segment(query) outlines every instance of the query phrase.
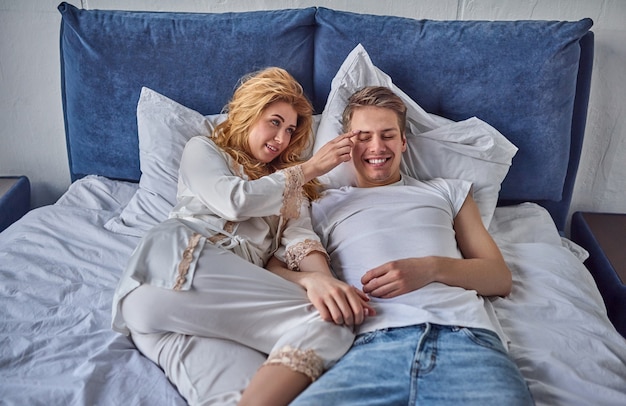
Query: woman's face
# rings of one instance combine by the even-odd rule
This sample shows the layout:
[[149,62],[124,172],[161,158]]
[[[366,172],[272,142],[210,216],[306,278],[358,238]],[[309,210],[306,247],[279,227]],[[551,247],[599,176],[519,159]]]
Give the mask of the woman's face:
[[265,163],[269,163],[278,157],[287,147],[296,128],[298,116],[296,111],[289,103],[278,101],[268,105],[251,128],[248,139],[248,146],[253,156],[259,161]]

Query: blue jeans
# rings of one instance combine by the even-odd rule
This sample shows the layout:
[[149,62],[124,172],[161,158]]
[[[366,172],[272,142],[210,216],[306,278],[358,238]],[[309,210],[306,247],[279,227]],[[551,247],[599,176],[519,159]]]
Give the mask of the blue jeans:
[[291,405],[295,406],[344,405],[368,406],[373,405],[389,406],[400,405],[533,405],[533,400],[527,385],[516,365],[508,355],[497,335],[489,330],[425,324],[379,330],[357,336],[353,346],[343,358],[303,392]]

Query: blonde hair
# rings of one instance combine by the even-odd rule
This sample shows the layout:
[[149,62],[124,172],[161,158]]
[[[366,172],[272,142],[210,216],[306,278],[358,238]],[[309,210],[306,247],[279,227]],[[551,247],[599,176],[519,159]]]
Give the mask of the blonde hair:
[[[303,162],[301,155],[308,146],[311,140],[313,107],[304,93],[302,86],[283,68],[272,67],[246,75],[240,81],[230,101],[223,112],[228,114],[227,119],[216,127],[211,138],[239,164],[243,167],[246,174],[250,179],[256,179],[274,172]],[[275,160],[266,164],[255,159],[250,150],[248,140],[251,127],[256,123],[266,108],[272,103],[279,101],[285,102],[292,106],[297,114],[297,123],[288,146]],[[316,179],[304,185],[304,193],[309,199],[313,200],[319,197],[320,185]]]

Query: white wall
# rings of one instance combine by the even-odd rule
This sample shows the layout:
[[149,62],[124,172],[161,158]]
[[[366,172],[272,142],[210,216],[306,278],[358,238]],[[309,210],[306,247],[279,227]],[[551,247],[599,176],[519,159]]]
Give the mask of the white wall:
[[[245,11],[259,9],[294,8],[321,6],[342,10],[374,14],[388,14],[414,18],[447,19],[515,20],[524,19],[574,20],[589,16],[594,20],[595,56],[586,138],[571,211],[582,210],[609,212],[626,212],[626,64],[626,0],[363,0],[359,1],[269,0],[84,0],[68,2],[83,8],[204,12]],[[24,174],[31,179],[33,207],[53,203],[69,185],[70,180],[67,162],[60,91],[59,48],[59,33],[60,15],[56,9],[59,0],[0,0],[0,176]]]

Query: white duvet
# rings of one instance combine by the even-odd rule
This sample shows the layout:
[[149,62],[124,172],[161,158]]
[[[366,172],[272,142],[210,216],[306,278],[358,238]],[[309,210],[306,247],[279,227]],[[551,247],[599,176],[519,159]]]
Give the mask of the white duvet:
[[[74,183],[57,204],[36,209],[0,234],[0,405],[181,405],[185,403],[158,367],[141,355],[128,339],[110,330],[111,298],[124,264],[139,239],[106,231],[102,225],[120,211],[136,190],[136,185],[95,177],[88,177]],[[591,276],[581,262],[586,253],[570,241],[561,238],[545,210],[532,203],[497,209],[490,229],[513,273],[513,291],[509,297],[493,299],[494,308],[509,339],[510,352],[523,373],[538,405],[626,405],[626,341],[610,324],[600,295]]]

